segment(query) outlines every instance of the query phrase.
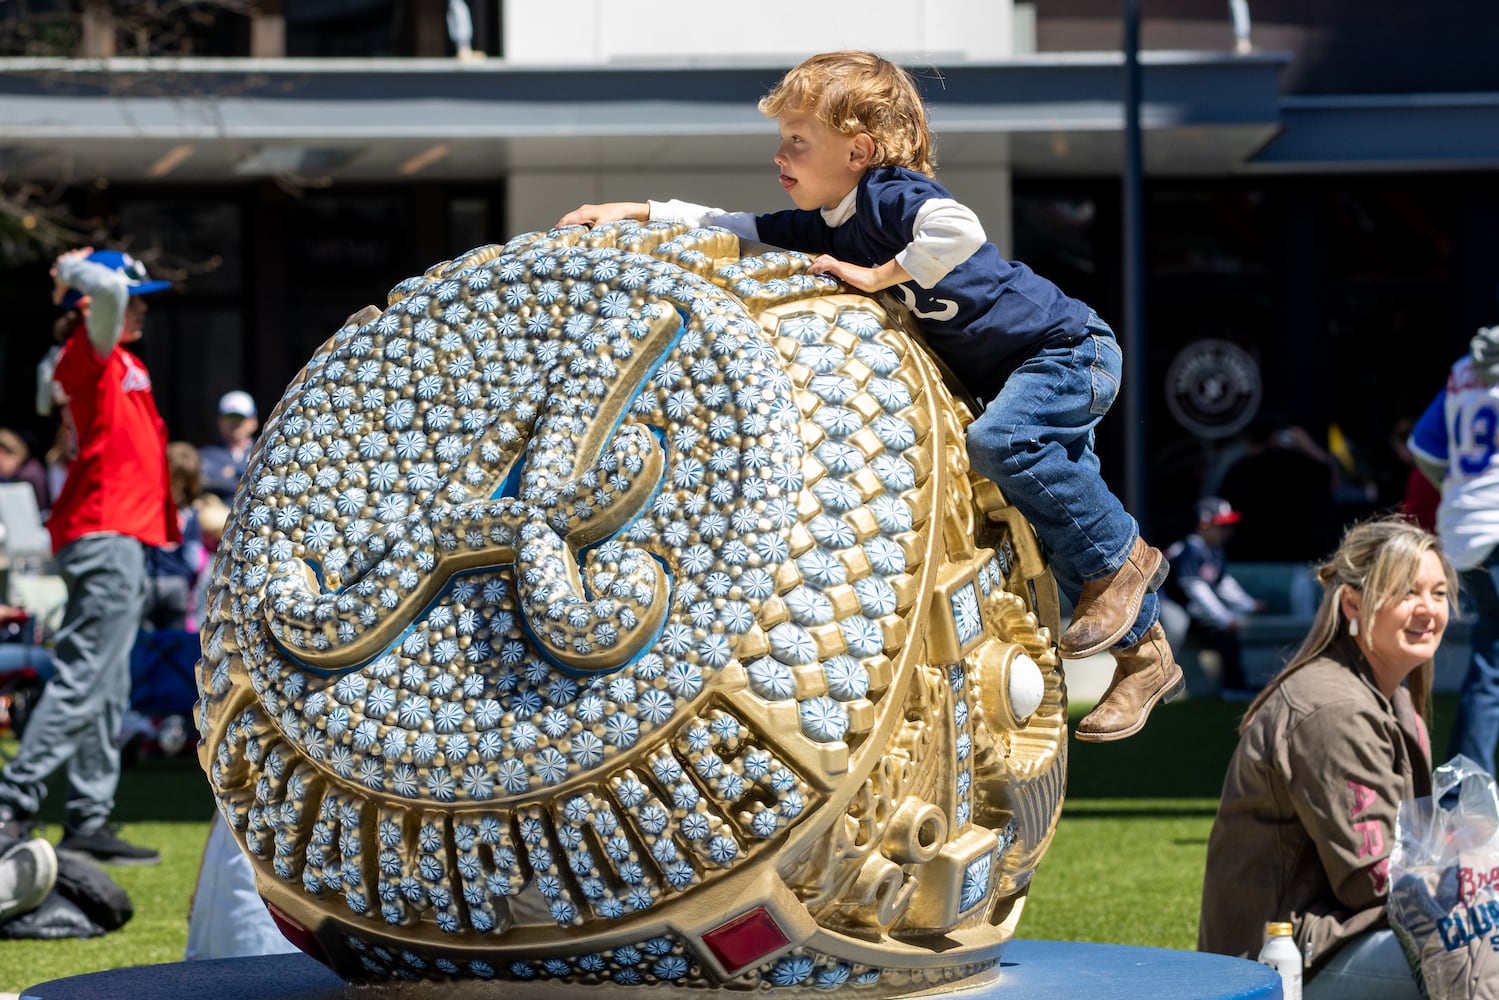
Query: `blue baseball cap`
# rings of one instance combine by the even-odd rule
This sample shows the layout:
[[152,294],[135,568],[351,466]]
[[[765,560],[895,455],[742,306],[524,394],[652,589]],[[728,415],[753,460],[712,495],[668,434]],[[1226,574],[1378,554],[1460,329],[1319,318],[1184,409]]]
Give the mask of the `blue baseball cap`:
[[[150,279],[144,265],[127,253],[113,250],[95,250],[85,260],[101,265],[124,275],[127,281],[129,296],[140,296],[170,289],[172,285],[170,281]],[[61,303],[65,309],[73,309],[84,295],[71,287]]]

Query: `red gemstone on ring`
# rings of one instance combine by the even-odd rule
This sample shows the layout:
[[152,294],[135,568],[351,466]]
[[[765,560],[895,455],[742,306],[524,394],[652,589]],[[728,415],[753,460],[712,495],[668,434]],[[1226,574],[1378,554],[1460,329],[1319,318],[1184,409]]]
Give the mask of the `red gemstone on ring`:
[[309,930],[293,920],[277,907],[267,901],[262,900],[273,921],[286,939],[304,953],[325,965],[329,962],[315,936]]
[[790,940],[764,906],[759,906],[703,934],[702,939],[723,967],[730,973],[738,972],[789,944]]

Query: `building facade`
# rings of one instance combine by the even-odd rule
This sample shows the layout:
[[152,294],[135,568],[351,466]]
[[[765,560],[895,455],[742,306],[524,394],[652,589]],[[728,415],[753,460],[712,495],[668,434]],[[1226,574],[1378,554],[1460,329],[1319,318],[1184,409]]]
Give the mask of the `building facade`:
[[[784,207],[773,173],[774,128],[753,106],[785,68],[811,52],[854,45],[882,52],[913,68],[931,106],[942,181],[981,215],[992,240],[1119,324],[1125,310],[1123,31],[1117,5],[1106,0],[865,2],[808,4],[796,16],[730,27],[715,7],[679,0],[469,1],[467,34],[450,30],[448,5],[434,0],[269,0],[208,11],[171,56],[141,56],[109,3],[15,3],[0,64],[0,184],[55,191],[75,216],[104,219],[114,238],[180,280],[181,292],[155,309],[143,348],[174,436],[200,442],[212,436],[213,402],[227,388],[248,387],[266,409],[306,358],[348,315],[429,264],[549,223],[582,201],[673,196],[759,211]],[[1475,326],[1499,321],[1499,188],[1499,73],[1481,44],[1499,13],[1449,0],[1374,16],[1350,0],[1298,3],[1178,1],[1145,5],[1141,34],[1144,225],[1141,428],[1111,418],[1102,429],[1107,474],[1121,479],[1125,433],[1142,435],[1147,527],[1168,535],[1261,422],[1297,424],[1332,449],[1340,469],[1326,501],[1330,523],[1379,507],[1397,497],[1405,473],[1391,436],[1423,407]],[[52,325],[44,262],[0,274],[9,314],[0,328],[0,423],[50,435],[50,425],[30,413],[31,373]],[[45,10],[71,29],[49,50],[22,29]]]

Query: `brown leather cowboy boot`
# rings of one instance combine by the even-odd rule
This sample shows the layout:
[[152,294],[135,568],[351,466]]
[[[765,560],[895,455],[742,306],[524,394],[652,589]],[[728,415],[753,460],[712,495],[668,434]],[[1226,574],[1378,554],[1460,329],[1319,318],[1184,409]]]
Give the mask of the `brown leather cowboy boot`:
[[1139,536],[1123,564],[1112,576],[1084,583],[1069,626],[1058,642],[1059,651],[1065,659],[1080,659],[1108,649],[1135,624],[1145,592],[1157,589],[1166,578],[1169,566],[1159,549],[1146,545]]
[[1132,735],[1142,729],[1151,711],[1158,702],[1173,700],[1185,691],[1183,672],[1176,662],[1161,625],[1156,622],[1137,645],[1115,652],[1116,668],[1110,685],[1094,709],[1077,725],[1077,739],[1093,742],[1118,740]]

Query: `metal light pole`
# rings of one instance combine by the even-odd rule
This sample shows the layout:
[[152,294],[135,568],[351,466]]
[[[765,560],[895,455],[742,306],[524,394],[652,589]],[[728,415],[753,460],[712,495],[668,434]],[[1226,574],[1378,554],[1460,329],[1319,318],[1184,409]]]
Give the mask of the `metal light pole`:
[[1125,463],[1124,504],[1142,525],[1142,532],[1148,528],[1146,432],[1148,409],[1146,395],[1148,363],[1147,337],[1144,319],[1144,245],[1143,240],[1142,147],[1140,123],[1141,77],[1139,62],[1139,0],[1124,0],[1124,72],[1122,99],[1124,113],[1123,214],[1123,286],[1124,314],[1122,327],[1124,443]]

